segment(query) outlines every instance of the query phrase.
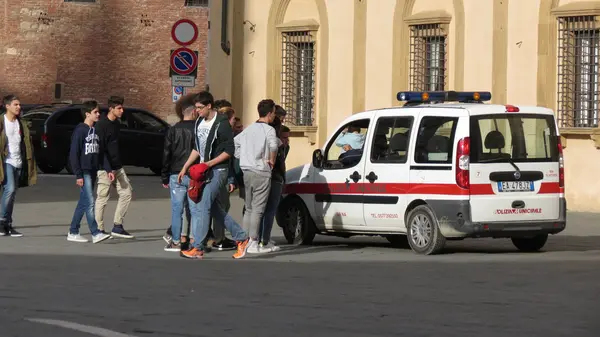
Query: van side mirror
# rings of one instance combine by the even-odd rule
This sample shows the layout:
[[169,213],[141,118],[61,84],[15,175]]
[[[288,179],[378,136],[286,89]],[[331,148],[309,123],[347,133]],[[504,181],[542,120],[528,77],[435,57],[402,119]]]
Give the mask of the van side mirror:
[[312,165],[316,168],[322,168],[323,166],[323,154],[321,150],[319,149],[318,149],[313,152],[312,161]]

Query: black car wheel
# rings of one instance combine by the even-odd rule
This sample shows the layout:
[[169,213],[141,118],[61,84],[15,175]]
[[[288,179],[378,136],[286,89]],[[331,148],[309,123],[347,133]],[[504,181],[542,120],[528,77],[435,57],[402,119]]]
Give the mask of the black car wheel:
[[44,163],[38,163],[38,167],[43,173],[48,174],[56,174],[60,172],[64,169],[64,165],[60,166],[61,165],[52,165]]
[[278,209],[278,221],[281,221],[280,226],[288,243],[296,245],[307,245],[311,244],[317,232],[316,227],[306,207],[300,198],[288,198],[283,200]]
[[159,167],[150,167],[150,170],[156,175],[161,175],[161,168]]
[[548,234],[542,234],[536,236],[527,238],[519,237],[512,238],[513,245],[519,250],[523,252],[536,252],[540,250],[544,247],[546,243],[548,238]]

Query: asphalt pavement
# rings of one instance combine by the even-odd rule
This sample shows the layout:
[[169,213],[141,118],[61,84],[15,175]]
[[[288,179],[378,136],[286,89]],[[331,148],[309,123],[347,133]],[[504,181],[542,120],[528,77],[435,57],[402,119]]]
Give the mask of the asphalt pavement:
[[[161,187],[159,179],[143,170],[129,170],[134,190],[134,198],[124,226],[136,236],[135,240],[112,239],[100,244],[74,244],[66,241],[66,233],[78,195],[73,177],[65,175],[41,175],[38,185],[18,191],[14,217],[17,228],[26,235],[22,238],[0,238],[0,336],[218,336],[336,336],[345,337],[394,336],[600,336],[599,310],[600,286],[600,231],[596,214],[569,213],[568,230],[550,238],[544,252],[532,254],[518,253],[509,241],[488,239],[451,242],[445,255],[425,257],[415,255],[410,250],[391,247],[383,238],[359,237],[349,238],[317,237],[314,245],[300,248],[286,246],[277,254],[255,256],[242,260],[233,260],[230,252],[211,252],[201,261],[181,259],[176,253],[164,252],[161,237],[170,220],[169,192]],[[233,196],[231,214],[239,221],[241,217],[241,201]],[[110,221],[116,204],[112,198],[105,217]],[[276,228],[275,240],[282,242],[281,232]],[[89,236],[85,220],[82,225],[82,234]]]

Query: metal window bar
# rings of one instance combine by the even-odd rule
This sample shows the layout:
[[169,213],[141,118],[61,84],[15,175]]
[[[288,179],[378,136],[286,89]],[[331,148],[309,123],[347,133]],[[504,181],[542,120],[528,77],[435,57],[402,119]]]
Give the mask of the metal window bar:
[[600,36],[600,29],[595,16],[578,16],[558,18],[559,27],[558,42],[558,71],[557,120],[560,127],[598,127],[598,110],[600,106],[599,78]]
[[185,2],[184,6],[187,7],[209,7],[209,0],[185,0]]
[[285,119],[293,125],[302,126],[312,126],[314,122],[315,80],[315,43],[311,34],[307,30],[302,32],[286,32],[282,34],[282,62],[281,85],[281,104],[288,113],[289,118]]
[[64,0],[64,2],[72,2],[89,3],[93,3],[97,1],[95,0]]
[[410,89],[416,91],[441,91],[445,90],[447,73],[446,65],[447,49],[447,41],[446,34],[440,24],[424,24],[410,26],[410,66],[409,71],[410,85]]

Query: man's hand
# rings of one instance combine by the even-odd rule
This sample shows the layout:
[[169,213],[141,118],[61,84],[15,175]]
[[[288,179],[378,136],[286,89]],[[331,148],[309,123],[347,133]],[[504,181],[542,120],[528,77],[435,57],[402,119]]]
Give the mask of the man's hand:
[[113,172],[110,172],[107,174],[110,181],[113,182],[115,180],[115,176]]
[[184,167],[180,172],[177,179],[178,183],[181,183],[186,173],[186,168]]
[[79,179],[78,180],[77,178],[76,183],[79,187],[83,187],[84,183],[84,179],[82,178]]
[[343,149],[346,151],[348,151],[352,150],[352,147],[349,145],[347,144],[343,146]]
[[163,188],[169,189],[167,188],[169,188],[169,184],[162,184]]
[[234,190],[235,192],[236,186],[235,184],[229,184],[229,188],[228,189],[229,193],[232,193]]

